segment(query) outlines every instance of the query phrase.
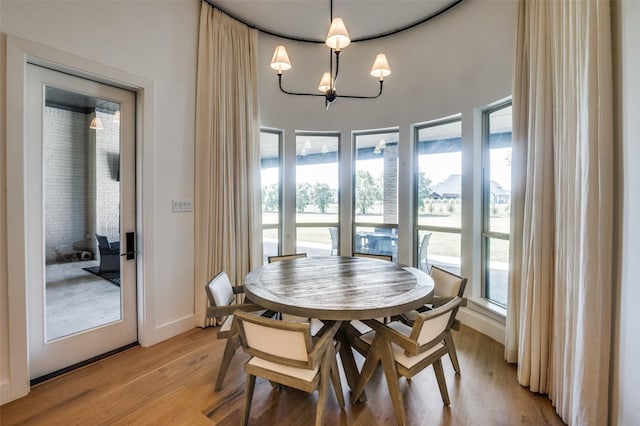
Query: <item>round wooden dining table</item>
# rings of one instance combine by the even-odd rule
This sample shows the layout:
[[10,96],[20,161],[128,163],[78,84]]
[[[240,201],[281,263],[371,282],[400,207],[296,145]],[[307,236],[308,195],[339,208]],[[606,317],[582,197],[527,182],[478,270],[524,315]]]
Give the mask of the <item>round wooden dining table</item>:
[[[432,299],[434,287],[433,281],[428,274],[415,268],[403,267],[388,261],[362,257],[327,256],[299,258],[266,264],[247,274],[244,280],[245,293],[252,302],[274,311],[328,321],[343,321],[343,325],[348,325],[351,320],[371,319],[399,315],[423,305]],[[347,334],[344,329],[335,336],[341,341],[340,355],[350,389],[354,389],[358,375],[357,368]]]
[[430,301],[434,288],[433,281],[429,275],[414,268],[402,267],[393,262],[363,257],[326,256],[300,258],[267,264],[249,273],[244,280],[245,292],[252,301],[268,309],[295,315],[326,320],[353,320],[368,319],[398,315],[420,306]]

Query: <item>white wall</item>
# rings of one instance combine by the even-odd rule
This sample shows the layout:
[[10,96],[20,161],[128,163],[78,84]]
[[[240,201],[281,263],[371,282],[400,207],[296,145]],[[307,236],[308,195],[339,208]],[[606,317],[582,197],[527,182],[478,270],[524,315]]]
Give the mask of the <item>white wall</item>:
[[362,129],[398,126],[425,121],[471,110],[510,95],[512,88],[513,26],[514,15],[513,2],[482,0],[467,0],[449,12],[423,25],[397,35],[367,42],[352,43],[341,53],[338,94],[368,95],[378,93],[378,82],[369,73],[375,54],[385,52],[393,73],[385,79],[384,94],[376,100],[361,100],[339,99],[325,112],[322,97],[299,97],[282,94],[278,90],[276,72],[270,68],[270,60],[276,45],[283,44],[287,47],[293,68],[284,73],[283,86],[288,90],[315,93],[323,71],[328,71],[328,49],[325,45],[301,43],[261,35],[259,63],[262,125],[301,130],[321,130]]
[[640,388],[640,364],[637,359],[640,352],[640,334],[638,326],[640,322],[640,311],[637,306],[640,296],[640,286],[638,280],[640,276],[640,171],[639,163],[640,157],[640,78],[640,2],[629,0],[614,3],[617,7],[614,22],[618,22],[614,38],[619,44],[616,49],[617,57],[616,84],[618,97],[617,102],[618,146],[622,148],[617,157],[621,162],[618,196],[622,198],[618,205],[622,220],[619,233],[622,245],[620,253],[620,281],[616,301],[619,305],[616,310],[616,327],[613,357],[613,373],[611,399],[610,403],[612,408],[611,424],[634,425],[640,424],[640,412],[637,407]]
[[[514,1],[467,0],[442,16],[409,31],[374,41],[353,43],[342,51],[337,94],[369,95],[378,93],[378,81],[368,74],[375,55],[381,51],[387,55],[392,73],[385,81],[383,96],[374,100],[338,99],[325,111],[323,97],[302,97],[283,94],[278,89],[276,72],[270,68],[270,60],[276,45],[285,44],[293,67],[283,75],[283,87],[289,91],[315,93],[323,71],[328,70],[328,50],[325,45],[298,43],[261,34],[259,62],[262,125],[285,130],[285,161],[290,167],[285,166],[284,233],[283,245],[285,253],[295,251],[294,217],[285,215],[294,211],[293,201],[287,204],[287,191],[294,193],[295,180],[288,173],[294,168],[295,130],[341,132],[342,177],[350,175],[351,153],[348,148],[352,130],[399,127],[400,192],[399,197],[399,262],[411,265],[413,261],[413,234],[411,156],[412,125],[457,114],[462,116],[463,162],[463,196],[462,274],[469,278],[467,296],[480,297],[480,246],[481,206],[479,197],[468,194],[480,194],[481,170],[479,145],[481,128],[477,110],[509,96],[512,88]],[[464,322],[500,341],[504,341],[504,329],[502,324],[466,309],[459,315]],[[349,223],[351,216],[350,202],[352,189],[349,179],[341,178],[341,223]],[[348,226],[342,226],[340,239],[343,252],[350,252]]]
[[[142,206],[153,218],[151,231],[142,236],[148,247],[147,256],[153,255],[153,267],[146,276],[155,296],[145,308],[152,312],[145,344],[152,344],[193,327],[194,303],[193,280],[193,213],[171,213],[171,199],[193,199],[193,174],[196,58],[200,0],[146,2],[142,1],[117,2],[104,0],[87,2],[50,0],[40,1],[2,0],[0,5],[0,32],[33,42],[139,76],[152,82],[154,96],[146,101],[154,103],[151,107],[154,137],[141,150],[152,160],[154,175],[148,176],[144,189],[153,193],[153,204]],[[0,274],[1,368],[0,384],[4,384],[8,378],[9,331],[7,327],[8,285],[6,271],[6,210],[4,186],[5,112],[0,119],[2,124],[0,154],[3,165],[1,178],[0,249],[2,270]],[[4,35],[2,39],[2,76],[5,72]],[[2,100],[5,95],[4,78],[2,78]]]

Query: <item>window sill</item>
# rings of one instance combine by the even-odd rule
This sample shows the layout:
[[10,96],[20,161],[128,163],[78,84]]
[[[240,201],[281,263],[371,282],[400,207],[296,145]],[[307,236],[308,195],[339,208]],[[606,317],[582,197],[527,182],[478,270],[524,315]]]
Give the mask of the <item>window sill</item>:
[[482,298],[469,298],[467,308],[474,311],[484,315],[494,320],[499,322],[504,325],[506,322],[506,309],[486,299]]

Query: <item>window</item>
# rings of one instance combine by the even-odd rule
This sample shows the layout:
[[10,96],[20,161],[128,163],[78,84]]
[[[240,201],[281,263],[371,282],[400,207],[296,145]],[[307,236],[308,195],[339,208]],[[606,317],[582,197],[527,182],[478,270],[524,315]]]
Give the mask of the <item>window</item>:
[[274,130],[270,130],[262,129],[260,135],[260,162],[262,197],[263,253],[264,263],[266,263],[267,256],[280,255],[281,237],[281,162],[282,132]]
[[339,136],[335,134],[316,134],[301,132],[296,135],[296,252],[305,252],[309,255],[326,255],[337,254],[338,243],[337,239],[339,223],[339,167],[338,163],[339,155]]
[[416,263],[419,268],[426,270],[435,265],[459,274],[461,265],[461,220],[462,204],[461,181],[462,177],[461,122],[459,116],[425,124],[415,128],[415,190],[416,240],[415,245]]
[[354,187],[353,210],[354,214],[353,229],[353,251],[368,253],[390,255],[397,262],[398,206],[398,130],[382,132],[371,132],[354,134]]
[[510,102],[484,112],[485,133],[483,149],[483,249],[482,264],[484,297],[504,307],[507,305],[507,294],[509,255],[510,214],[511,198],[511,164],[512,128],[512,107]]

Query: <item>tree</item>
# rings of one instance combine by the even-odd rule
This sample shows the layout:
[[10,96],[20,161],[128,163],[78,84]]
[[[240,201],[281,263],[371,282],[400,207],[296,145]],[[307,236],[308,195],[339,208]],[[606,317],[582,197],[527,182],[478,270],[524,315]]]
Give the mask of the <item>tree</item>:
[[308,183],[298,183],[296,190],[296,208],[298,213],[302,213],[309,204],[311,204],[312,196],[312,186]]
[[279,207],[279,197],[278,184],[274,183],[263,187],[262,190],[262,199],[263,211],[277,211]]
[[334,195],[331,189],[328,184],[319,182],[314,185],[313,190],[313,201],[323,215],[326,211],[328,205],[334,203]]
[[375,180],[369,171],[363,170],[358,170],[356,176],[356,186],[355,190],[356,208],[359,212],[359,214],[367,214],[368,210],[378,202],[382,201],[382,191],[380,183]]
[[432,192],[431,185],[431,180],[427,177],[426,177],[424,172],[419,172],[418,179],[418,206],[421,208],[425,208],[427,200],[430,196]]

